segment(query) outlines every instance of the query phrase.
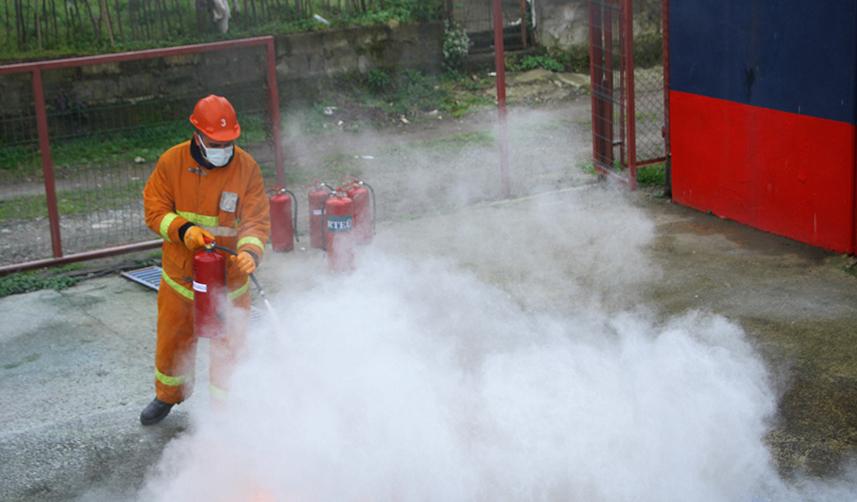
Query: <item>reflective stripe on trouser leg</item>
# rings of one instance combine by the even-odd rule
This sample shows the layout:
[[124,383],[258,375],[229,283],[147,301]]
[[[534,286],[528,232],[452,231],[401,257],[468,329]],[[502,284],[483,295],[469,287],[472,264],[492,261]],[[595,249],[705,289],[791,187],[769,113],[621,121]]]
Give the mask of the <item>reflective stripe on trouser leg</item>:
[[231,315],[227,321],[226,336],[212,339],[210,343],[210,364],[209,371],[210,389],[217,389],[210,394],[213,399],[224,399],[230,389],[229,381],[236,362],[244,347],[246,335],[246,328],[249,318],[251,299],[250,294],[245,294],[233,300],[233,305],[240,308],[235,310],[235,315]]
[[[169,403],[178,403],[190,396],[192,391],[196,346],[196,340],[193,334],[193,303],[179,294],[162,280],[158,294],[158,313],[155,364],[156,371],[168,378],[155,378],[156,397],[160,400]],[[174,378],[184,377],[180,382]]]

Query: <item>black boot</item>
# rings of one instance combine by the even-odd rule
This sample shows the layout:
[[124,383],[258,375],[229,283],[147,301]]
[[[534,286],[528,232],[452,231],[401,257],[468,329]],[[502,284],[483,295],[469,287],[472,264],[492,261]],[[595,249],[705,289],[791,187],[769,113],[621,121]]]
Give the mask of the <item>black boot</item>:
[[145,407],[140,416],[140,421],[142,425],[146,426],[155,424],[161,421],[169,414],[173,404],[166,403],[155,398]]

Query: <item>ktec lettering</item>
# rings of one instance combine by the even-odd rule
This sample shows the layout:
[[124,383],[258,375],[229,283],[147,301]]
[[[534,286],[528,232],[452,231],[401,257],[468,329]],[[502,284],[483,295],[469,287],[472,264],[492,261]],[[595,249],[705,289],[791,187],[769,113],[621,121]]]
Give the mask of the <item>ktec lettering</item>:
[[331,232],[347,232],[352,230],[353,217],[352,216],[328,216],[327,225],[327,230]]

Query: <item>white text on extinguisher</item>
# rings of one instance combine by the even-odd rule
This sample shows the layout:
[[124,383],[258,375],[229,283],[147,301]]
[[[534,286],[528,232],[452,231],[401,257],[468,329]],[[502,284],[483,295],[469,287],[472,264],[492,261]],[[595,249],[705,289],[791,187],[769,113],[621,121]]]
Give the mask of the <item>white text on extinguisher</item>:
[[352,217],[350,216],[340,217],[328,216],[327,227],[328,231],[335,232],[341,232],[350,231],[352,228]]

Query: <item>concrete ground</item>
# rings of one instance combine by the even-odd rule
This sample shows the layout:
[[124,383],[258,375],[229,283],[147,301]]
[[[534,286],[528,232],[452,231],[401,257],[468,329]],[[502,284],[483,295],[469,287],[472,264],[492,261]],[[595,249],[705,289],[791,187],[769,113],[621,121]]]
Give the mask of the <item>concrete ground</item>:
[[[570,294],[561,287],[566,274],[584,274],[612,310],[633,309],[645,305],[661,318],[697,308],[720,314],[742,325],[781,381],[779,415],[767,439],[783,474],[799,470],[822,476],[833,475],[857,447],[857,277],[847,272],[848,259],[674,205],[665,200],[641,193],[630,197],[598,187],[583,187],[441,215],[380,225],[377,245],[389,251],[416,257],[437,254],[452,258],[514,295],[530,308],[544,310],[572,308]],[[47,290],[0,299],[0,485],[0,500],[66,500],[104,488],[111,493],[133,493],[166,444],[188,428],[188,406],[181,406],[159,426],[144,428],[137,422],[140,409],[151,399],[156,307],[155,293],[116,275],[90,280],[60,292]],[[505,253],[503,249],[480,250],[478,243],[445,233],[463,218],[480,220],[482,227],[507,229],[502,239],[518,243],[509,252],[531,249],[536,261],[540,252],[558,252],[570,260],[591,259],[584,268],[571,267],[551,273],[557,281],[545,283],[541,291],[527,276],[532,259],[502,261],[504,267],[520,262],[520,269],[494,270],[488,255]],[[558,232],[574,232],[587,220],[589,236],[569,243],[532,227],[527,208],[545,203]],[[312,250],[271,257],[265,267],[324,269],[320,255]],[[615,220],[641,214],[651,227],[651,239],[633,240],[634,228],[600,227],[599,218]],[[279,288],[276,274],[261,276],[272,293]],[[599,259],[615,263],[601,275],[598,269]],[[589,240],[612,239],[588,249]],[[300,284],[289,284],[289,290],[300,291]],[[572,203],[579,211],[562,210]]]

